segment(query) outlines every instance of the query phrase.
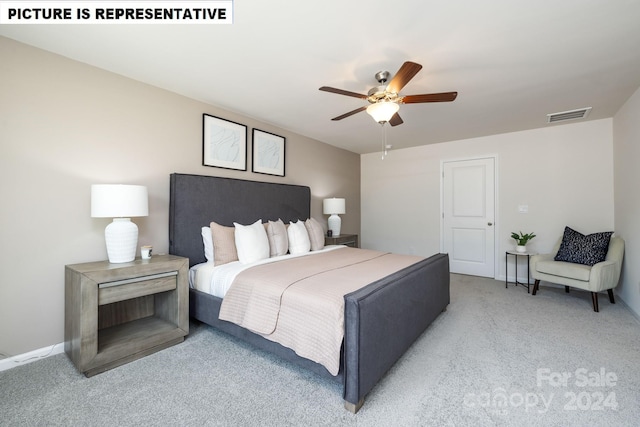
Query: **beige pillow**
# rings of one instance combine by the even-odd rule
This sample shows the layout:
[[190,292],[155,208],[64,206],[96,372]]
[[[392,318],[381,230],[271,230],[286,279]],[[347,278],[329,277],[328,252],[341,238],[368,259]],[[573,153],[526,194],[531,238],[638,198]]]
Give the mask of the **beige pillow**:
[[324,238],[324,231],[320,223],[313,218],[310,218],[305,221],[305,226],[307,230],[309,236],[310,244],[310,250],[314,251],[323,249],[325,241]]
[[269,242],[270,252],[270,257],[285,255],[288,251],[288,239],[287,230],[282,220],[278,218],[278,221],[268,221],[267,234]]
[[215,222],[211,222],[210,225],[212,236],[214,251],[214,265],[217,266],[238,260],[238,256],[235,241],[235,227],[229,227],[220,225]]

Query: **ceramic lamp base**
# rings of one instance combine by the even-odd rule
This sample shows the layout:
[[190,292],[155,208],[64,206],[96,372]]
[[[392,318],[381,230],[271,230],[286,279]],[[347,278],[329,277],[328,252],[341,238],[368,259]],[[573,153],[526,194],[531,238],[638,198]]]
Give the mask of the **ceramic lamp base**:
[[119,263],[130,262],[135,259],[138,236],[138,227],[128,218],[115,218],[105,229],[105,237],[109,262],[112,263]]
[[333,231],[332,232],[332,236],[336,236],[340,235],[341,229],[341,218],[336,214],[332,214],[328,219],[328,228]]

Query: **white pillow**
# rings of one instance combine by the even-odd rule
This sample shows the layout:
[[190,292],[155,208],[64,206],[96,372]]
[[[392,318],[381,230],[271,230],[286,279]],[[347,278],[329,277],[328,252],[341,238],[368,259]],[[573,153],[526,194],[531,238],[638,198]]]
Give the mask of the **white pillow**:
[[308,233],[306,228],[304,222],[299,220],[295,223],[291,222],[287,230],[288,236],[289,250],[290,254],[296,254],[305,253],[310,251],[310,242]]
[[305,226],[308,232],[309,237],[310,241],[310,247],[312,251],[320,250],[324,248],[324,231],[321,224],[313,218],[310,218],[305,221]]
[[270,250],[270,257],[284,255],[288,252],[288,239],[287,230],[282,220],[278,218],[278,221],[268,221],[267,234],[269,242]]
[[234,222],[235,232],[235,240],[239,261],[244,264],[251,263],[263,259],[269,258],[269,243],[267,234],[260,218],[253,224],[245,226]]
[[210,227],[201,227],[201,233],[203,241],[205,259],[206,258],[208,262],[214,262],[214,253],[212,236]]

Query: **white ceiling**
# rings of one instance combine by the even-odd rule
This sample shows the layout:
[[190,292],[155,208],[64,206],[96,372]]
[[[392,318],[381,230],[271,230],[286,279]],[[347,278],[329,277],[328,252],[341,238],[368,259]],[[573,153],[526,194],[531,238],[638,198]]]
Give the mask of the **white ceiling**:
[[234,25],[0,25],[0,34],[116,73],[188,96],[360,154],[380,150],[381,129],[365,111],[335,123],[329,119],[367,104],[360,99],[318,91],[324,85],[364,93],[377,84],[373,74],[384,69],[394,74],[403,62],[408,60],[423,64],[423,70],[401,91],[401,95],[457,91],[458,99],[451,103],[401,105],[402,125],[387,129],[393,149],[548,126],[545,114],[593,106],[588,120],[612,117],[640,84],[640,0],[482,0],[351,1],[327,0],[320,2],[274,0],[235,0],[234,5]]

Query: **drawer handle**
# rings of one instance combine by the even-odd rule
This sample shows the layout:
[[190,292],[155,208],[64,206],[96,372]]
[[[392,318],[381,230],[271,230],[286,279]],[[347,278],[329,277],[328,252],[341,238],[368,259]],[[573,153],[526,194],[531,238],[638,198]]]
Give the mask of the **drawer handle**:
[[152,275],[145,276],[122,280],[110,282],[100,283],[98,288],[102,289],[111,287],[118,286],[150,280],[160,278],[174,276],[178,275],[178,271],[169,272]]

